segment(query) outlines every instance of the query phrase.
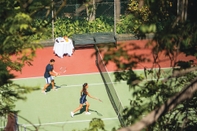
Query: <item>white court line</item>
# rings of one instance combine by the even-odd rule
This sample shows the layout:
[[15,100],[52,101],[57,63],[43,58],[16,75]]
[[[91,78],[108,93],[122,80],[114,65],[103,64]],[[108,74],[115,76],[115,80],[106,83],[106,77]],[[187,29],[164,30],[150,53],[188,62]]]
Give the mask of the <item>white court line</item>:
[[[88,85],[92,86],[96,86],[108,84],[119,84],[124,83],[124,84],[128,82],[126,81],[121,81],[119,82],[111,82],[103,83],[105,82],[99,83],[88,83]],[[66,85],[62,84],[62,86],[60,85],[56,85],[61,87],[59,88],[66,87],[77,87],[82,86],[82,84],[70,85]],[[159,79],[154,78],[150,79],[152,78],[149,78],[142,81],[156,80],[157,80]],[[165,78],[160,78],[159,80],[163,80]]]
[[[72,76],[76,76],[85,75],[89,75],[100,74],[100,72],[94,72],[92,73],[85,73],[79,74],[75,74],[65,75],[67,74],[59,76],[58,77]],[[42,76],[36,76],[38,77],[33,77],[19,78],[15,78],[10,80],[17,80],[27,79],[31,79],[35,78],[33,79],[40,78],[45,78]],[[134,69],[134,71],[144,71],[144,69]],[[159,68],[162,69],[171,69],[171,67],[167,67],[165,68]],[[118,71],[110,71],[107,73],[111,73],[116,72]],[[158,68],[153,68],[156,69],[160,69]],[[121,72],[123,71],[119,71],[117,72]],[[147,69],[149,69],[148,67]]]
[[[56,122],[47,123],[33,124],[18,124],[24,127],[39,126],[53,125],[62,124],[77,123],[89,122],[92,120],[78,120],[74,121],[70,121]],[[100,120],[106,121],[111,120],[115,120],[119,118],[117,117],[113,117],[115,118],[103,118]]]
[[[63,75],[57,76],[58,77],[73,76],[77,76],[84,75],[88,75],[101,74],[98,72],[94,72],[92,73],[87,73],[79,74],[75,74],[65,75],[67,74]],[[30,79],[43,78],[44,80],[44,76],[36,76],[38,77],[33,77],[19,78],[15,78],[11,80],[19,80],[26,79]]]
[[[64,85],[63,83],[62,87],[61,85],[56,85],[59,86],[60,86],[60,88],[63,87],[76,87],[83,86],[81,84],[71,85]],[[90,83],[87,85],[93,86],[104,85],[106,84],[102,82],[103,83]],[[111,82],[105,83],[108,84],[113,84],[126,83],[126,81],[122,82]]]

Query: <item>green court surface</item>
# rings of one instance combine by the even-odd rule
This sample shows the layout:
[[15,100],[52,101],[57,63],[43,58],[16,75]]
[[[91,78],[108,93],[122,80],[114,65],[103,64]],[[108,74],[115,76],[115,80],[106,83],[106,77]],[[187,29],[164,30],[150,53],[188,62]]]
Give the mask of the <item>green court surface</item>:
[[126,82],[122,82],[118,83],[114,83],[114,86],[118,96],[121,102],[123,107],[128,107],[130,102],[131,97],[132,99],[132,94],[131,89],[130,91],[128,84],[127,86]]
[[[99,73],[91,73],[93,74],[70,75],[55,77],[55,81],[58,86],[63,85],[57,91],[51,90],[46,94],[41,93],[41,89],[44,87],[45,81],[43,77],[30,78],[20,79],[15,79],[14,82],[22,85],[33,86],[39,86],[40,90],[32,92],[29,94],[27,94],[27,101],[18,101],[16,104],[16,109],[20,111],[18,115],[18,124],[20,124],[20,131],[27,130],[27,128],[34,129],[32,125],[39,127],[39,131],[64,131],[81,130],[89,127],[89,122],[94,118],[99,118],[103,120],[107,131],[111,131],[112,127],[118,128],[120,124],[119,120],[113,108],[106,91],[105,86]],[[85,83],[86,81],[89,85],[88,90],[91,95],[99,98],[104,102],[102,102],[86,97],[90,104],[90,108],[91,115],[84,115],[84,108],[81,112],[77,112],[73,118],[70,116],[70,112],[79,106],[80,91],[83,83]],[[21,116],[28,120],[27,121],[20,117]]]
[[[28,129],[26,128],[34,129],[33,125],[39,127],[39,131],[63,131],[82,130],[89,127],[89,122],[94,118],[99,118],[103,120],[107,131],[111,131],[113,127],[118,128],[120,124],[118,117],[111,103],[104,83],[100,74],[101,73],[92,73],[88,74],[68,75],[63,76],[55,77],[55,84],[61,87],[57,91],[51,90],[45,94],[41,93],[41,90],[45,84],[45,80],[43,77],[29,78],[19,79],[15,79],[14,82],[23,85],[32,86],[36,86],[40,87],[40,90],[27,94],[27,101],[18,101],[16,104],[16,109],[20,111],[18,118],[18,122],[21,126],[20,127],[21,131]],[[113,72],[110,72],[109,75],[111,80],[114,86],[117,96],[120,100],[115,99],[119,106],[119,101],[123,108],[128,107],[131,99],[133,98],[132,93],[125,81],[117,82],[114,81],[115,79]],[[89,84],[88,90],[91,95],[99,98],[104,102],[100,102],[91,98],[87,98],[90,104],[90,108],[91,115],[84,115],[85,106],[81,112],[77,112],[73,118],[70,116],[70,112],[79,106],[80,91],[84,82],[86,82]],[[144,70],[139,70],[135,72],[140,76],[144,76]],[[27,121],[21,118],[20,116],[24,117]],[[169,71],[164,71],[168,73]]]
[[[115,82],[115,77],[113,72],[108,73],[110,74],[111,79],[114,83],[114,87],[116,91],[121,103],[123,107],[123,108],[131,106],[130,105],[130,100],[133,99],[132,91],[133,93],[132,89],[129,88],[129,85],[127,85],[127,81],[125,81]],[[172,71],[171,68],[162,68],[161,71],[162,72],[161,77],[160,79],[167,78],[171,72]],[[142,76],[144,79],[145,77],[143,68],[142,70],[135,70],[135,72],[138,76]],[[152,79],[153,81],[156,77],[157,76],[153,73],[154,74],[150,74],[148,75],[147,73],[147,79],[145,79],[145,81],[148,80]],[[156,69],[154,70],[159,70],[157,69]],[[141,85],[143,83],[142,81]]]

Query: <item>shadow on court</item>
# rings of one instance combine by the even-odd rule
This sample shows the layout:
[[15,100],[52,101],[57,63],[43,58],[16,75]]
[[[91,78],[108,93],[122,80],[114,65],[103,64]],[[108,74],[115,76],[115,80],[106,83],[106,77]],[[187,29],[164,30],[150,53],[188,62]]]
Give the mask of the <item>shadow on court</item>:
[[[83,113],[83,111],[84,113],[86,109],[86,105],[83,105],[82,109],[77,113],[75,113],[75,115],[79,115]],[[104,116],[96,110],[90,109],[88,110],[92,113],[93,112],[97,113],[98,116]]]
[[[50,84],[46,89],[45,93],[46,92],[50,92],[52,89],[52,85]],[[55,85],[56,90],[57,89],[61,88],[68,85],[64,84],[61,84],[63,85]]]
[[83,111],[84,113],[86,109],[86,105],[83,105],[82,109],[77,113],[75,113],[75,115],[79,115],[83,113]]

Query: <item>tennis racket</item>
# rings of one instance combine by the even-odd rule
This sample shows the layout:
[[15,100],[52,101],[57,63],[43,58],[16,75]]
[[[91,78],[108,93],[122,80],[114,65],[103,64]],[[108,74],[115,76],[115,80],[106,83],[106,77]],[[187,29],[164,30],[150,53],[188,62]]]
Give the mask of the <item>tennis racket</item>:
[[103,102],[101,99],[97,98],[99,100],[97,101]]
[[102,114],[97,111],[94,112],[96,112],[98,116],[102,116]]
[[98,116],[104,116],[102,114],[95,110],[88,109],[91,111],[97,113]]
[[66,67],[64,66],[62,67],[60,67],[59,72],[60,76],[61,75],[66,73]]

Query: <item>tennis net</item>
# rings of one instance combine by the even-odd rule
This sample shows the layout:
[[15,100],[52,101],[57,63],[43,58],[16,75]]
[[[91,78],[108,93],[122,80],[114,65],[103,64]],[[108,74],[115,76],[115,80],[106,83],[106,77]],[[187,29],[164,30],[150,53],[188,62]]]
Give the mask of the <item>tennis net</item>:
[[113,83],[106,67],[103,60],[98,47],[95,44],[96,54],[96,62],[97,68],[98,68],[104,83],[106,88],[107,93],[114,109],[117,115],[121,125],[123,127],[125,126],[123,116],[122,118],[123,107],[121,102],[117,94]]

